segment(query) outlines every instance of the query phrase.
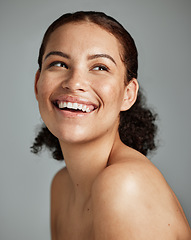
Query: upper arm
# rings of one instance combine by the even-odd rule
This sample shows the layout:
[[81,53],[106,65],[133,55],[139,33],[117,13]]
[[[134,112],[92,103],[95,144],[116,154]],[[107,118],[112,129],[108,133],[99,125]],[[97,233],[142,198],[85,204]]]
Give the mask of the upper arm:
[[185,225],[181,223],[183,221],[181,212],[167,184],[158,171],[154,169],[154,175],[150,171],[150,169],[146,170],[134,168],[110,169],[108,168],[107,172],[101,176],[95,186],[94,197],[94,210],[95,214],[94,219],[94,227],[96,239],[102,240],[107,239],[123,240],[134,239],[134,240],[163,239],[173,240],[178,238],[178,234],[182,231],[180,228]]

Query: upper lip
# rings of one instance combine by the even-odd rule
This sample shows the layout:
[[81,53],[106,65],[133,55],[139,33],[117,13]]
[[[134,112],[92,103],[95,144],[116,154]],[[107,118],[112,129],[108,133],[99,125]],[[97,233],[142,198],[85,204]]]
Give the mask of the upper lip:
[[53,100],[53,103],[57,105],[59,101],[60,102],[68,102],[81,104],[88,105],[86,106],[90,105],[94,107],[94,109],[98,108],[98,105],[89,100],[88,99],[77,96],[66,95],[62,95],[57,97]]

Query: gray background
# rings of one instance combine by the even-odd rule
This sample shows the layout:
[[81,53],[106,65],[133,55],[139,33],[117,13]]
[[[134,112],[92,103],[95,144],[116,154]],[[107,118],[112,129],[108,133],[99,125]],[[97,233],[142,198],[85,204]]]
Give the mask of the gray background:
[[103,11],[119,20],[130,32],[135,39],[139,52],[139,82],[144,87],[148,102],[159,114],[159,134],[160,146],[157,152],[150,160],[159,168],[178,197],[191,224],[191,163],[190,158],[191,114],[190,107],[191,97],[190,93],[191,87],[190,72],[191,64],[191,0],[119,0],[115,1],[99,0],[95,1],[83,0],[50,0],[0,0],[0,78],[1,118],[0,131],[1,135],[0,186],[0,240],[19,240],[50,239],[49,228],[49,190],[52,177],[64,164],[52,160],[49,154],[45,152],[39,157],[31,154],[29,149],[35,135],[36,127],[41,121],[33,91],[34,76],[37,69],[37,62],[38,50],[45,30],[51,22],[64,13],[79,10],[96,10]]

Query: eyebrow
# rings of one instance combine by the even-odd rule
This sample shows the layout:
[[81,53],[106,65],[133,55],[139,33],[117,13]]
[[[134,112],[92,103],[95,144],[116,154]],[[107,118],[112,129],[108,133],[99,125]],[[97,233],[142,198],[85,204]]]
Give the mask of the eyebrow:
[[[117,65],[115,61],[110,55],[106,54],[96,54],[88,56],[88,60],[92,60],[98,58],[105,58],[109,59],[116,65]],[[49,52],[45,57],[44,59],[45,61],[48,57],[53,55],[54,57],[54,55],[63,57],[64,58],[70,59],[68,58],[70,58],[69,55],[60,51],[53,51]]]
[[90,55],[88,58],[88,60],[92,60],[98,58],[105,58],[109,59],[116,65],[117,65],[115,61],[110,55],[106,54],[96,54],[94,55]]
[[66,54],[60,51],[53,51],[49,52],[45,57],[44,59],[45,61],[48,57],[53,55],[54,57],[54,55],[63,57],[64,58],[68,58],[69,59],[70,58],[69,55]]

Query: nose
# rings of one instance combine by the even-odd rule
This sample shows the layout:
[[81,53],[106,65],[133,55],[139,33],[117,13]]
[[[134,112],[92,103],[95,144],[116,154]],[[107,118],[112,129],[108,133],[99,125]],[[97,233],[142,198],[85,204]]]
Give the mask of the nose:
[[68,77],[64,82],[63,80],[62,86],[63,88],[74,92],[79,91],[83,92],[87,91],[88,85],[87,77],[83,71],[84,70],[77,68],[79,69],[73,69],[70,73]]

